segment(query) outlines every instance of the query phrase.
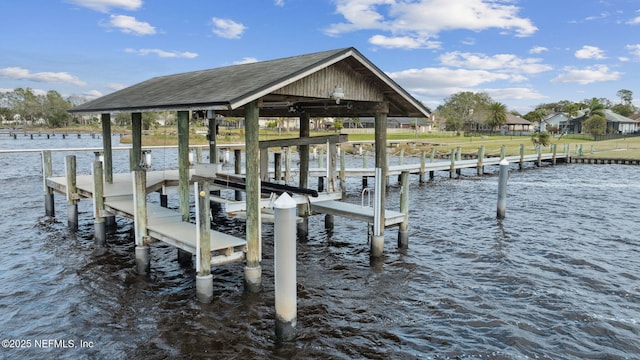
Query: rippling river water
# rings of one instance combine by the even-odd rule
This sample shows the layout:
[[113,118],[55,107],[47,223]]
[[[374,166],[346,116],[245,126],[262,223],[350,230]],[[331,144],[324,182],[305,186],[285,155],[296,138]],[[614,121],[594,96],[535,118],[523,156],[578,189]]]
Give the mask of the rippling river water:
[[[369,263],[366,224],[336,217],[334,231],[325,230],[322,216],[311,218],[309,241],[298,243],[298,338],[294,343],[280,346],[274,340],[273,226],[264,224],[263,292],[249,295],[243,289],[243,263],[214,268],[214,302],[202,305],[195,298],[195,271],[179,266],[174,248],[160,244],[152,245],[152,272],[147,278],[135,274],[132,223],[118,219],[118,233],[109,236],[107,249],[94,248],[90,202],[80,202],[80,230],[71,234],[66,227],[66,206],[62,196],[56,195],[57,218],[45,218],[39,154],[0,154],[0,232],[2,236],[0,267],[0,340],[22,341],[23,348],[0,348],[0,358],[123,359],[226,358],[438,359],[449,358],[504,359],[632,359],[640,357],[640,168],[621,165],[562,165],[519,171],[513,168],[509,179],[506,220],[496,221],[497,176],[474,177],[475,169],[463,170],[461,179],[450,179],[444,173],[424,185],[411,176],[410,247],[405,252],[396,249],[396,229],[386,230],[385,256],[379,263]],[[88,138],[14,139],[0,133],[0,148],[101,147],[101,140]],[[243,221],[218,219],[215,226],[238,236],[244,236]],[[353,179],[348,182],[347,201],[360,203],[360,180]],[[387,208],[398,209],[399,189],[391,178]],[[87,173],[93,153],[78,153],[78,170]],[[63,153],[54,153],[55,172],[61,175]],[[175,157],[156,150],[153,161]],[[115,154],[116,161],[127,165],[122,151]],[[497,173],[497,168],[487,167],[486,172]]]

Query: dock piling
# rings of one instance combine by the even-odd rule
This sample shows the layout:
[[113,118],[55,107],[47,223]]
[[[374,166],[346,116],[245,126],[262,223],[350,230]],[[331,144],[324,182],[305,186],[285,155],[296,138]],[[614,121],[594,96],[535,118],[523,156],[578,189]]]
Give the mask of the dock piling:
[[506,159],[502,159],[500,163],[499,178],[498,195],[497,214],[497,219],[504,219],[506,211],[506,191],[507,183],[509,172],[509,163]]
[[139,274],[148,274],[150,269],[150,250],[147,241],[148,237],[147,232],[147,217],[146,194],[146,170],[139,168],[133,171],[134,175],[133,194],[135,213],[134,217],[135,247],[135,253],[136,269]]
[[481,177],[484,173],[484,161],[485,147],[483,144],[478,150],[477,169],[477,175]]
[[49,150],[42,151],[43,173],[43,178],[45,198],[45,215],[53,217],[55,216],[55,210],[54,193],[52,189],[47,185],[47,179],[52,176],[52,164],[51,151]]
[[400,212],[404,213],[404,219],[402,223],[400,223],[398,233],[398,248],[403,249],[408,249],[408,224],[409,202],[409,171],[403,171],[400,176],[401,180]]
[[274,204],[275,221],[274,228],[274,268],[276,321],[275,328],[276,337],[281,342],[286,342],[294,340],[296,336],[297,310],[296,275],[296,239],[295,235],[296,225],[296,202],[285,192],[278,198]]
[[67,155],[65,158],[66,178],[67,184],[66,184],[68,208],[68,228],[72,230],[78,230],[78,207],[77,203],[78,198],[76,184],[76,159],[75,155]]
[[210,230],[211,224],[210,220],[209,181],[194,183],[194,189],[196,201],[196,220],[197,224],[196,245],[196,262],[197,266],[196,285],[196,296],[199,301],[205,303],[211,303],[213,296],[213,278],[211,272],[211,247],[210,238],[211,234]]
[[376,166],[375,173],[374,209],[374,221],[373,232],[371,242],[370,257],[378,257],[382,256],[384,248],[384,235],[383,231],[384,211],[382,199],[384,188],[384,176],[381,168],[377,167]]
[[97,246],[106,246],[106,223],[103,214],[105,210],[104,200],[103,163],[99,160],[95,160],[93,163],[93,193],[94,215],[94,241]]

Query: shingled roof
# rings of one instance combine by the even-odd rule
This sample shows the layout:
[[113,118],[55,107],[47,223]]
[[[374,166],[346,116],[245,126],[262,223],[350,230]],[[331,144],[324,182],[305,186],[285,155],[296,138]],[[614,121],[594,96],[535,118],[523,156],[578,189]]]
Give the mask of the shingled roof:
[[[242,115],[244,105],[252,101],[285,101],[289,104],[299,106],[323,105],[324,116],[344,116],[350,112],[355,113],[364,109],[363,104],[384,101],[389,102],[389,116],[404,116],[427,117],[430,111],[368,60],[354,48],[345,48],[279,59],[157,77],[131,86],[75,107],[69,112],[80,113],[134,112],[177,110],[213,110],[228,115]],[[332,86],[350,86],[339,84],[343,80],[351,83],[352,91],[345,90],[345,100],[342,106],[327,106],[332,99],[326,89],[314,89],[331,82]],[[284,107],[278,112],[271,109],[270,116],[293,116],[290,109]],[[371,89],[359,91],[363,84]],[[350,95],[357,92],[357,96],[350,99]],[[325,80],[325,73],[331,80]]]

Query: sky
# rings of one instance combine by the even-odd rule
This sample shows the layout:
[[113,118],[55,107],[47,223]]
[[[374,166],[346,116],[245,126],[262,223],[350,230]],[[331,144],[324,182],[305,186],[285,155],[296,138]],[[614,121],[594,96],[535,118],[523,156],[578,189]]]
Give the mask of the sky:
[[567,100],[576,102],[595,97],[619,102],[618,91],[622,89],[633,91],[635,105],[640,107],[640,0],[232,0],[2,0],[0,6],[0,92],[27,87],[39,94],[54,89],[64,96],[81,96],[92,99],[154,77],[249,62],[268,60],[353,46],[416,98],[432,109],[444,103],[447,97],[462,91],[485,92],[512,110],[524,114],[540,104]]

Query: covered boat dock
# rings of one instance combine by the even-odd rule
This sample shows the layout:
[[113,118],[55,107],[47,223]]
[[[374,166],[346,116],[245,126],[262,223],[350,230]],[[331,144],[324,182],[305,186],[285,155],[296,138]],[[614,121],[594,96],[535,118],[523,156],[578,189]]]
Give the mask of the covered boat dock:
[[[353,47],[333,50],[279,59],[157,77],[131,86],[78,106],[69,112],[79,114],[101,114],[104,151],[104,180],[107,187],[117,179],[112,170],[111,117],[113,113],[124,112],[131,113],[133,140],[131,158],[135,188],[146,194],[147,188],[142,149],[142,113],[153,111],[176,111],[179,143],[177,180],[180,197],[180,209],[182,222],[189,222],[189,185],[195,181],[200,194],[207,193],[216,178],[218,163],[215,138],[216,116],[244,117],[245,121],[245,141],[246,157],[243,184],[246,206],[246,245],[245,284],[248,291],[255,292],[261,288],[261,181],[267,178],[266,149],[270,146],[281,146],[276,142],[260,146],[258,117],[295,117],[300,119],[299,138],[287,140],[287,146],[296,146],[300,155],[300,177],[297,186],[303,195],[308,187],[309,167],[309,145],[319,142],[310,135],[310,119],[317,117],[375,117],[375,167],[380,172],[376,182],[375,205],[376,218],[371,245],[371,257],[379,257],[383,254],[385,221],[385,184],[387,176],[386,141],[387,117],[428,117],[430,111]],[[194,175],[189,173],[189,114],[195,110],[206,114],[209,126],[210,164],[198,164]],[[134,194],[129,211],[121,210],[128,206],[120,202],[121,211],[133,215],[136,231],[136,259],[139,271],[148,271],[150,237],[153,232],[146,219],[147,205]],[[210,282],[211,248],[197,246],[186,250],[196,252],[198,281]],[[327,174],[327,194],[336,191],[335,176]],[[304,219],[297,230],[305,232],[305,206],[298,206],[298,214]],[[206,217],[202,217],[201,229],[210,226]],[[162,240],[162,234],[154,234],[155,240]],[[234,241],[234,246],[242,245]],[[116,207],[112,201],[111,209]]]

